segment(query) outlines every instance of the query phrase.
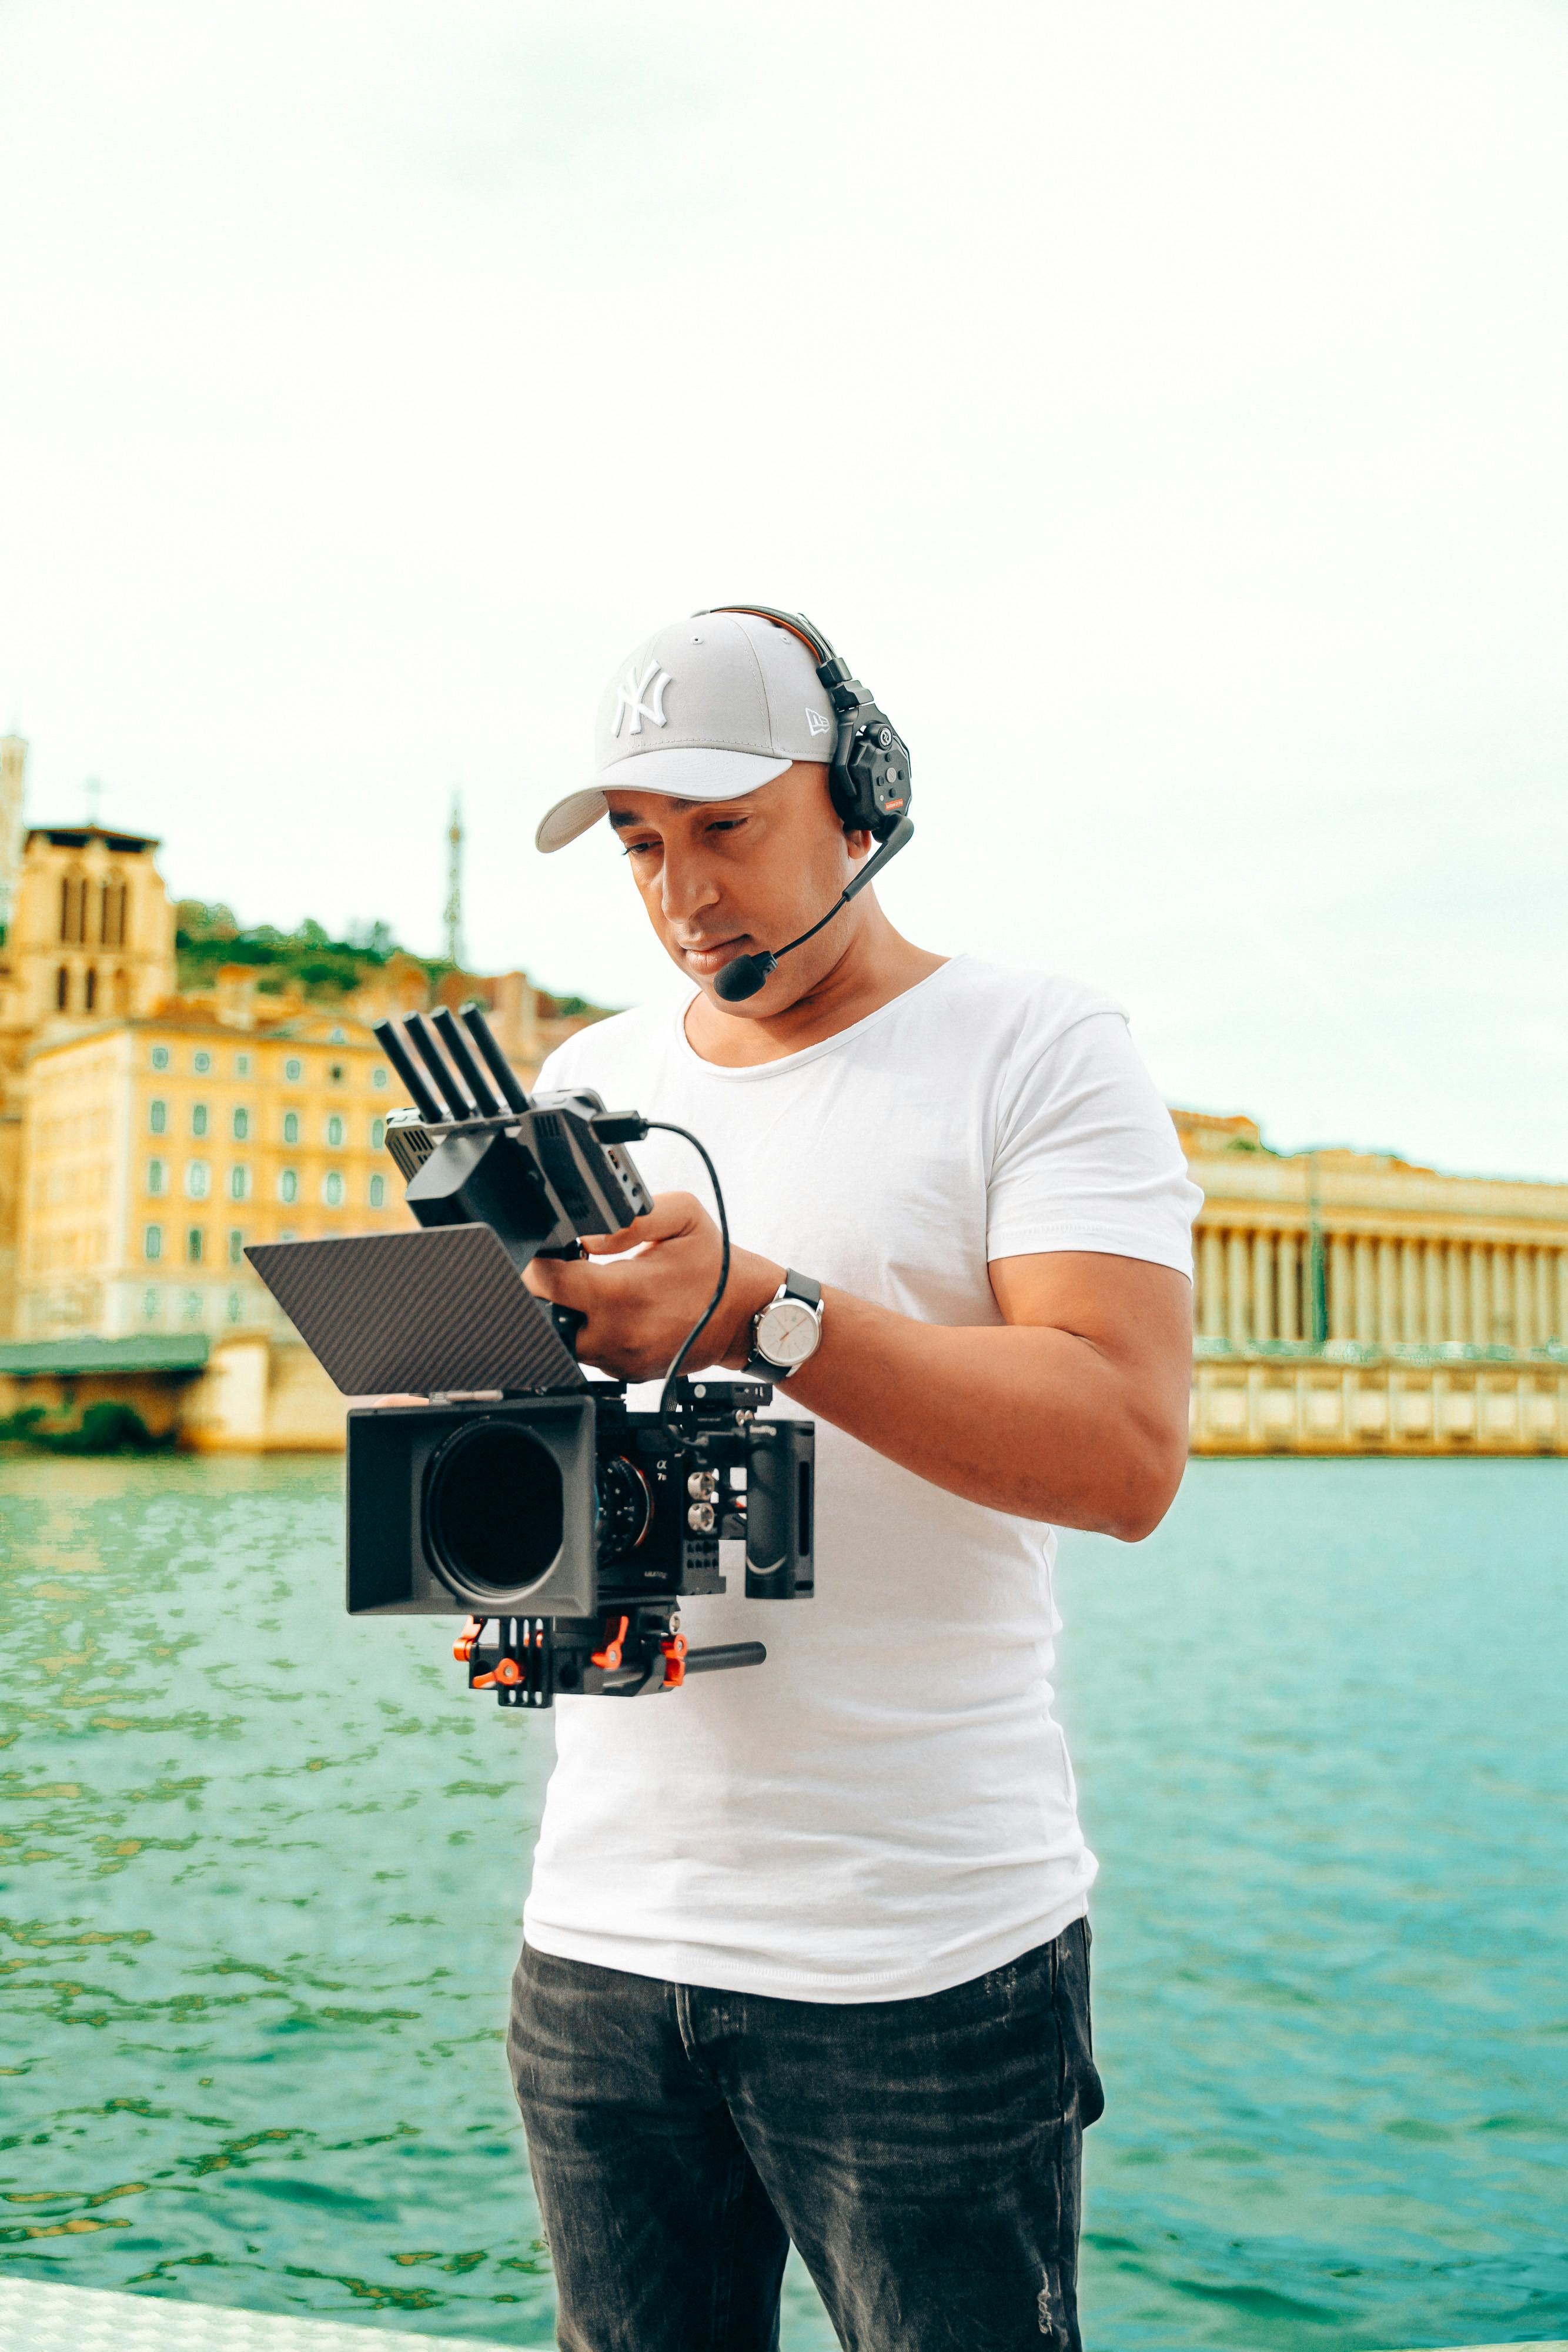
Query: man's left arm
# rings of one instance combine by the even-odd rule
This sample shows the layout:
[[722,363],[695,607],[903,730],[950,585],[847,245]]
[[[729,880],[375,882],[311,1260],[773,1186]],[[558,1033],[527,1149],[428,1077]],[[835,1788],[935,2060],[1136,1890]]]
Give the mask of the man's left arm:
[[[1064,1250],[998,1258],[988,1270],[1002,1324],[970,1328],[927,1324],[826,1286],[821,1344],[789,1383],[802,1407],[942,1488],[997,1510],[1135,1540],[1153,1531],[1174,1498],[1186,1455],[1191,1354],[1191,1287],[1184,1274],[1144,1259]],[[536,1292],[588,1315],[578,1349],[583,1360],[630,1381],[661,1376],[714,1289],[720,1258],[717,1228],[694,1195],[673,1193],[621,1234],[587,1244],[590,1262],[533,1261],[526,1277]],[[786,1269],[755,1253],[735,1249],[725,1297],[698,1349],[699,1360],[740,1370],[747,1359],[752,1318],[777,1292]]]

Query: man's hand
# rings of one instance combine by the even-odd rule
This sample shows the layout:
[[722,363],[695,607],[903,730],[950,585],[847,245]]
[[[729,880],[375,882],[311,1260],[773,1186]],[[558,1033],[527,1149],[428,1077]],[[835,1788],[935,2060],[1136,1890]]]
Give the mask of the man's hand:
[[[636,1381],[662,1377],[712,1296],[721,1264],[721,1242],[716,1223],[693,1195],[677,1192],[658,1195],[653,1211],[616,1234],[585,1239],[586,1260],[533,1259],[523,1279],[537,1296],[587,1315],[576,1349],[580,1360],[617,1378]],[[730,1275],[723,1300],[695,1353],[695,1369],[723,1362],[740,1370],[749,1350],[749,1320],[779,1287],[785,1270],[751,1252],[732,1248]]]

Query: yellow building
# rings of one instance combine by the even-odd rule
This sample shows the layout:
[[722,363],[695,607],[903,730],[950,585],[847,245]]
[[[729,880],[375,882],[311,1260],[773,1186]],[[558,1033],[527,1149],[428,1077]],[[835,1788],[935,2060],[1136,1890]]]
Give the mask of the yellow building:
[[239,1326],[275,1328],[279,1318],[242,1255],[248,1244],[380,1229],[409,1223],[396,1173],[383,1149],[386,1114],[399,1100],[374,1038],[361,1023],[310,1011],[265,1028],[230,1026],[185,1004],[142,1019],[109,1022],[39,1044],[28,1057],[16,1336],[26,1340],[86,1332],[114,1339],[135,1332],[222,1331]]
[[[400,950],[337,1008],[312,1003],[256,966],[226,964],[210,987],[182,997],[176,992],[175,915],[154,862],[155,838],[99,826],[20,827],[26,744],[15,737],[0,740],[0,891],[11,911],[0,946],[0,1339],[279,1328],[270,1301],[242,1258],[248,1242],[401,1223],[401,1183],[379,1148],[386,1111],[397,1102],[370,1027],[374,1019],[426,1008],[432,992],[426,967]],[[528,1085],[541,1058],[581,1023],[516,971],[499,975],[445,974],[437,1001],[484,1000],[502,1049]]]
[[1196,1234],[1194,1444],[1196,1452],[1568,1452],[1568,1184],[1442,1174],[1388,1155],[1329,1150],[1284,1156],[1267,1150],[1252,1120],[1175,1113],[1191,1173],[1206,1195]]
[[146,1015],[171,994],[175,985],[173,916],[152,856],[159,844],[151,837],[95,825],[20,828],[26,745],[14,736],[0,742],[0,896],[5,899],[6,921],[0,950],[0,1335],[13,1330],[16,1315],[16,1248],[21,1213],[19,1191],[26,1057],[34,1045],[112,1015]]

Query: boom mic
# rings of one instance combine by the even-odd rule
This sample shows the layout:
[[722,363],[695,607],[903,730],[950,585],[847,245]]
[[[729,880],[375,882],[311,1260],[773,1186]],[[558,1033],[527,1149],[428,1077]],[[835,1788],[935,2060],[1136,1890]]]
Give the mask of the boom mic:
[[739,956],[721,970],[714,982],[716,993],[727,1003],[745,1002],[761,990],[780,959],[819,933],[854,896],[870,883],[877,870],[905,846],[915,833],[911,818],[900,818],[873,856],[848,886],[826,914],[807,930],[778,950]]

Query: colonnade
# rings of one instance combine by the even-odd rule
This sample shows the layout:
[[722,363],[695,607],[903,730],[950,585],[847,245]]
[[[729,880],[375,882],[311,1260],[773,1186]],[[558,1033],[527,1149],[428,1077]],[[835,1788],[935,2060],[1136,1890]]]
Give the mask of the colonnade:
[[1239,1348],[1267,1341],[1351,1340],[1369,1345],[1461,1343],[1529,1352],[1568,1339],[1568,1251],[1560,1247],[1337,1231],[1322,1231],[1316,1254],[1305,1227],[1239,1227],[1200,1222],[1196,1237],[1196,1319],[1198,1335]]

